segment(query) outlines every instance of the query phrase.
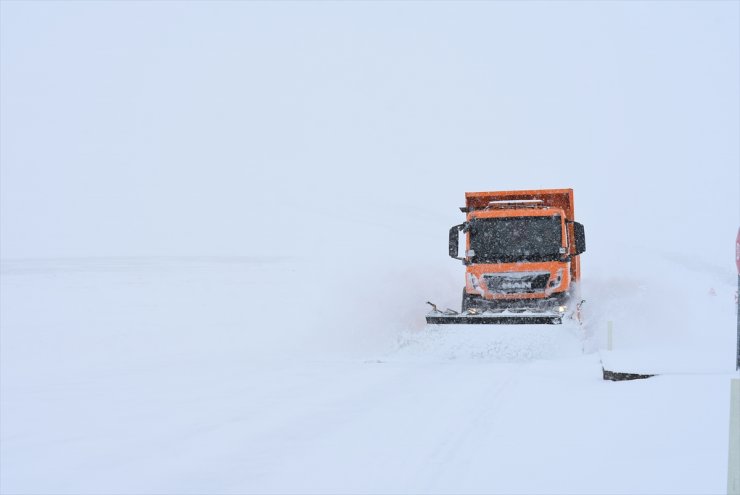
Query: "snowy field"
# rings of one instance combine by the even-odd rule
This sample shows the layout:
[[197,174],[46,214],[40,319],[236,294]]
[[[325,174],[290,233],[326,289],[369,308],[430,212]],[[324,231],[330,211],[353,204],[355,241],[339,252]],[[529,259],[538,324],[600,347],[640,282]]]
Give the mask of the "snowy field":
[[[740,35],[738,2],[475,2],[196,2],[25,2],[0,0],[0,494],[396,494],[401,493],[720,494],[726,490],[730,378],[735,377],[735,240],[740,219]],[[464,268],[447,256],[449,227],[460,223],[465,191],[574,188],[576,220],[585,225],[587,250],[581,258],[584,325],[426,328],[427,301],[458,309]],[[618,383],[602,381],[602,363],[612,370],[657,375],[646,380]]]
[[699,323],[690,317],[661,331],[651,327],[670,314],[657,311],[621,317],[614,312],[615,352],[651,349],[666,374],[643,381],[614,383],[602,381],[599,348],[609,307],[667,288],[648,279],[619,284],[614,280],[590,281],[586,328],[575,325],[490,328],[420,328],[425,305],[418,299],[416,316],[408,321],[389,310],[385,329],[358,318],[335,322],[332,304],[276,298],[286,280],[317,281],[320,265],[288,259],[250,258],[119,258],[4,262],[2,266],[2,492],[8,493],[722,493],[725,486],[730,376],[733,370],[734,320],[732,273],[719,276],[673,265],[675,278],[693,276],[703,280],[695,295],[672,291],[666,299],[689,297],[713,318]]

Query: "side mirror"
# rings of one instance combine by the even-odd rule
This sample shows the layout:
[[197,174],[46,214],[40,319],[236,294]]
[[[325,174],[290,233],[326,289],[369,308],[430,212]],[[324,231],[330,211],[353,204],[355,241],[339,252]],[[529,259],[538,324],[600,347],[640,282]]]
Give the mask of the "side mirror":
[[574,222],[575,250],[575,255],[579,255],[586,251],[586,246],[585,233],[584,226],[578,222]]
[[449,232],[449,256],[455,259],[462,260],[465,259],[458,256],[459,252],[459,233],[465,226],[465,224],[461,224],[452,227]]

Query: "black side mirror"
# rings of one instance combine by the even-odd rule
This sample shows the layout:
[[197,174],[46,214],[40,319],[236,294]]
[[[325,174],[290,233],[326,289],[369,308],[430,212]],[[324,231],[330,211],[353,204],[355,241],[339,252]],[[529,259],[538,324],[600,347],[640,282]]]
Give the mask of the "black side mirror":
[[578,222],[574,222],[575,250],[575,255],[579,255],[586,251],[586,246],[585,233],[584,226]]
[[456,259],[460,260],[465,259],[458,256],[459,248],[459,233],[465,226],[465,224],[461,224],[452,227],[449,232],[449,256]]

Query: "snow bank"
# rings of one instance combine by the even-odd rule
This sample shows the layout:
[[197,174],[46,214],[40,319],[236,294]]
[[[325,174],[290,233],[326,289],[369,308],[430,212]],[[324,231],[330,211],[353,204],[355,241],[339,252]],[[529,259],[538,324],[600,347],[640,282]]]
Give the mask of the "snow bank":
[[502,325],[495,327],[483,325],[430,325],[427,329],[417,332],[406,332],[399,337],[399,350],[392,355],[392,359],[451,360],[497,362],[526,362],[544,359],[556,359],[583,355],[584,336],[583,331],[576,323],[565,323],[561,325]]

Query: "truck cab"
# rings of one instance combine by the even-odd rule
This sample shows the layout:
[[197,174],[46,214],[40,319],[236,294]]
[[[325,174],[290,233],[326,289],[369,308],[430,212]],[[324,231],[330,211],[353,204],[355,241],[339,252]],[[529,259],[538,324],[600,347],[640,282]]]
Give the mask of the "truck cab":
[[[585,250],[585,234],[583,226],[574,220],[573,189],[540,190],[466,193],[466,206],[460,209],[466,214],[466,222],[451,228],[449,238],[449,253],[451,257],[461,260],[466,267],[466,281],[462,299],[462,313],[473,314],[489,311],[527,311],[564,313],[567,309],[575,284],[580,278],[580,256]],[[461,256],[459,242],[460,233],[465,235],[465,249]]]

